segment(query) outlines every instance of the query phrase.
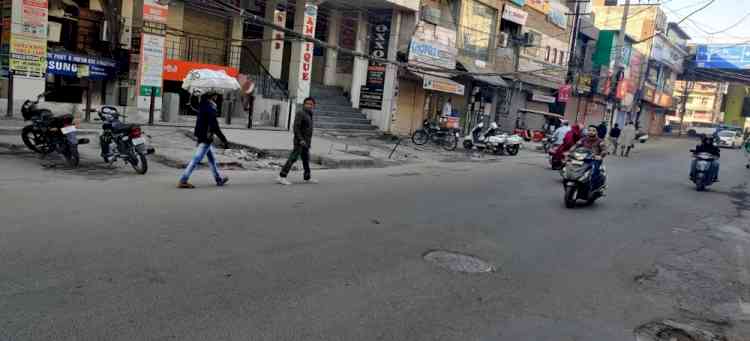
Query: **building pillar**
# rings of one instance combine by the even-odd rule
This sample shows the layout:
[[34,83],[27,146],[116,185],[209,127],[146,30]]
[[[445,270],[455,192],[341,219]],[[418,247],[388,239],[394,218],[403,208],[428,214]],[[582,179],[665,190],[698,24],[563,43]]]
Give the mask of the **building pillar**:
[[[350,94],[350,99],[354,108],[359,108],[361,90],[361,86],[365,85],[367,69],[368,64],[366,59],[361,57],[355,57],[354,61]],[[355,51],[359,53],[366,53],[366,46],[368,30],[368,18],[361,12],[358,13],[356,31],[357,29],[356,38]]]
[[[379,126],[382,131],[389,132],[391,127],[391,123],[393,115],[397,108],[398,84],[398,66],[390,63],[385,66],[386,68],[383,97],[383,103],[381,113],[382,121]],[[390,61],[397,61],[398,44],[401,22],[401,12],[394,8],[391,23],[387,59]]]
[[[289,93],[295,103],[301,104],[305,98],[309,96],[312,70],[314,43],[300,40],[296,40],[292,44],[289,75]],[[298,0],[296,6],[295,10],[294,31],[301,33],[305,36],[313,38],[315,33],[315,26],[317,18],[317,7],[314,3],[303,0]]]
[[243,34],[244,20],[240,15],[236,15],[232,17],[230,37],[231,39],[229,55],[227,58],[228,66],[239,70],[240,66],[241,56],[242,52]]
[[[337,63],[338,51],[334,49],[326,49],[324,77],[324,84],[328,86],[332,86],[336,84],[337,70]],[[331,45],[338,45],[341,28],[341,14],[339,10],[331,10],[328,25],[328,37],[327,42]]]
[[[280,80],[282,73],[282,65],[284,49],[284,32],[276,30],[267,26],[264,29],[263,38],[261,63],[269,72],[272,77]],[[265,19],[270,21],[279,26],[286,27],[286,18],[287,12],[278,8],[279,0],[267,0],[266,6]]]

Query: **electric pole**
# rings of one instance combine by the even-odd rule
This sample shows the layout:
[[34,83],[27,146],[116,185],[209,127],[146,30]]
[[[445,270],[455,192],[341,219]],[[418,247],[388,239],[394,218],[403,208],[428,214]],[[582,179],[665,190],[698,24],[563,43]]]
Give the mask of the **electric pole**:
[[[615,66],[614,71],[612,74],[612,84],[615,84],[614,91],[616,92],[617,86],[619,82],[619,79],[624,69],[624,64],[622,60],[624,54],[626,30],[630,7],[631,0],[626,0],[624,6],[620,29],[616,46],[614,66]],[[616,100],[612,100],[612,110],[610,120],[610,126],[612,126],[612,122],[614,122],[615,116],[617,109]],[[611,98],[616,98],[616,93],[615,96],[611,96]]]

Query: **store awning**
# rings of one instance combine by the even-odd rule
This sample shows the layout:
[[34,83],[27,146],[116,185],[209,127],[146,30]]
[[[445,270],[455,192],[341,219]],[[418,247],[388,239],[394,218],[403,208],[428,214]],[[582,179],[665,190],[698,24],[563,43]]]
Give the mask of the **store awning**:
[[450,79],[452,75],[447,73],[428,71],[423,71],[415,68],[407,68],[408,72],[422,79],[423,81],[423,87],[425,90],[429,90],[449,93],[459,95],[465,95],[465,86]]
[[564,117],[563,115],[547,112],[534,110],[528,109],[519,109],[519,112],[524,112],[528,113],[541,115],[550,117],[554,117],[562,119],[564,119]]
[[460,63],[468,72],[472,73],[471,77],[478,81],[485,83],[492,86],[499,87],[511,87],[502,77],[495,75],[482,75],[480,70],[475,66],[471,64],[467,63]]

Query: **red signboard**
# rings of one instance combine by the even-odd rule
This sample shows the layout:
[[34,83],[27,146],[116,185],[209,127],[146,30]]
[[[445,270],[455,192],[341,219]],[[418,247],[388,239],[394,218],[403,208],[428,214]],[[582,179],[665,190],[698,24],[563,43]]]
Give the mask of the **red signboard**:
[[230,76],[237,77],[239,73],[237,69],[229,67],[217,65],[197,63],[177,60],[172,60],[166,59],[164,63],[163,79],[171,81],[183,81],[184,79],[190,71],[198,69],[207,69],[217,71],[224,71]]
[[558,91],[558,96],[557,101],[562,103],[567,102],[569,101],[572,91],[572,85],[563,85]]

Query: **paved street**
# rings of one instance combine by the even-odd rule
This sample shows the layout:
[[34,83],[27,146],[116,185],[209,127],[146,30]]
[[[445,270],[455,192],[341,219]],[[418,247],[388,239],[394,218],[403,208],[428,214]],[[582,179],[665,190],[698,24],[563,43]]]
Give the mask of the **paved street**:
[[[643,323],[671,319],[712,330],[734,340],[748,340],[750,312],[750,240],[748,173],[741,152],[724,150],[721,181],[706,193],[698,193],[687,180],[690,140],[664,139],[639,147],[633,159],[608,159],[610,196],[590,207],[565,210],[559,175],[547,169],[543,154],[525,150],[519,156],[484,162],[427,162],[389,168],[317,171],[320,185],[274,186],[272,171],[231,171],[229,187],[215,188],[206,169],[194,174],[195,191],[175,190],[178,170],[154,163],[147,176],[136,176],[131,168],[44,169],[33,155],[0,149],[0,218],[0,340],[634,340],[634,330]],[[437,249],[474,255],[496,266],[494,273],[454,273],[423,260],[423,253]]]

